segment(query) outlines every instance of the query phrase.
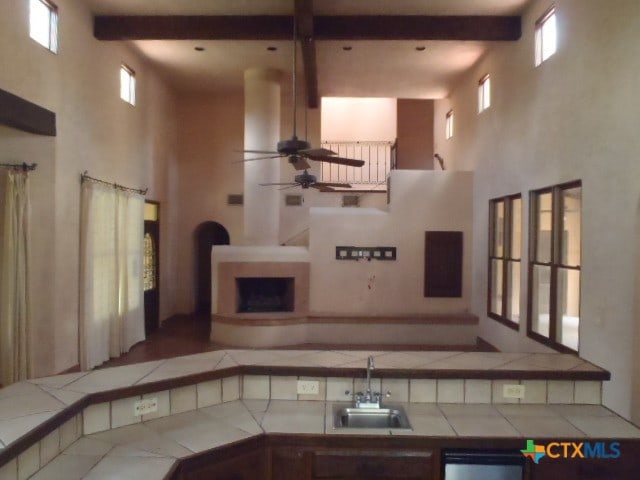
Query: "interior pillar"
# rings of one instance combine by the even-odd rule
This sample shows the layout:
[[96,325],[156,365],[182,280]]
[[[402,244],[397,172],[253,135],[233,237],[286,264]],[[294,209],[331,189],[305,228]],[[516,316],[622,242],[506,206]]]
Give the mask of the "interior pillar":
[[[279,205],[280,193],[276,187],[261,187],[259,183],[280,182],[280,158],[244,162],[244,232],[246,245],[279,245]],[[255,68],[244,71],[244,149],[249,150],[263,150],[274,151],[280,138],[280,72],[276,70]],[[246,154],[244,158],[251,158],[251,154]]]

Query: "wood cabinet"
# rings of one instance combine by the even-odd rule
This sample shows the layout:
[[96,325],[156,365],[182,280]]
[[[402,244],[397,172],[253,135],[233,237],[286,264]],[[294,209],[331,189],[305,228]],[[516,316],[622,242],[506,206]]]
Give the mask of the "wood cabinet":
[[[443,449],[459,448],[511,450],[521,448],[522,439],[467,439],[376,437],[271,434],[259,436],[227,446],[221,447],[183,459],[177,469],[166,478],[173,480],[354,480],[438,480],[442,479],[441,453]],[[529,460],[525,462],[524,480],[562,479],[567,480],[601,480],[637,478],[640,447],[640,439],[620,440],[620,458],[573,458],[543,459],[536,465]]]
[[342,449],[336,450],[316,451],[313,455],[313,479],[334,479],[347,480],[364,478],[368,479],[391,480],[401,479],[412,480],[435,480],[433,455],[432,451],[377,450],[355,450]]
[[251,439],[246,442],[211,450],[182,460],[178,469],[171,477],[172,480],[267,480],[269,459],[268,450],[264,445],[264,440],[260,439]]
[[383,480],[434,480],[439,478],[437,473],[438,455],[432,450],[411,450],[382,448],[378,449],[372,448],[337,448],[309,447],[299,448],[274,448],[271,455],[272,480],[319,480],[323,479],[342,480],[366,479]]

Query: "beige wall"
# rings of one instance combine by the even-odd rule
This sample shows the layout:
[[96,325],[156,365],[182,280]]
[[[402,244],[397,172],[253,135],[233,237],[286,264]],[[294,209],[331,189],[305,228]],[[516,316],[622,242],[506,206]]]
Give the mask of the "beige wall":
[[[311,210],[310,252],[311,270],[311,313],[379,314],[396,315],[434,313],[458,313],[469,311],[471,298],[471,274],[473,237],[472,220],[473,174],[468,172],[452,172],[395,170],[391,174],[391,201],[388,212],[372,208],[349,209],[319,208]],[[424,264],[425,234],[427,230],[462,231],[464,236],[463,267],[463,296],[459,298],[424,298]],[[397,246],[397,261],[348,261],[335,259],[335,246]]]
[[[181,313],[193,312],[195,301],[195,244],[194,231],[199,224],[206,221],[216,221],[229,230],[232,245],[243,245],[243,223],[244,207],[226,205],[227,195],[231,193],[243,193],[244,187],[243,163],[238,163],[242,158],[244,118],[243,92],[239,90],[236,94],[220,96],[210,95],[182,96],[178,108],[178,134],[179,142],[178,197],[179,211],[175,273],[177,311]],[[290,245],[308,245],[309,209],[317,206],[340,207],[342,198],[340,193],[321,193],[313,189],[294,188],[280,191],[280,243]],[[282,82],[280,131],[283,139],[292,137],[291,93],[285,76]],[[320,145],[321,109],[307,110],[308,139],[314,148]],[[386,194],[372,193],[361,195],[361,206],[384,207],[386,203]],[[297,133],[299,138],[305,138],[305,115],[302,97],[298,101]],[[290,182],[297,173],[283,158],[280,168],[281,182]],[[302,194],[303,206],[285,206],[286,194]],[[320,176],[320,162],[310,162],[311,166],[309,173]],[[390,105],[389,111],[395,111],[395,99]],[[395,118],[393,123],[385,128],[395,130]],[[276,188],[256,185],[255,188]]]
[[[0,130],[2,160],[36,162],[39,168],[32,174],[32,288],[34,295],[32,306],[32,335],[37,344],[32,353],[35,375],[53,374],[78,364],[78,342],[79,174],[87,169],[92,176],[134,187],[149,187],[149,198],[160,201],[162,210],[161,267],[162,294],[161,317],[174,313],[172,295],[174,279],[169,274],[174,266],[172,228],[176,215],[169,200],[176,159],[173,95],[146,64],[142,63],[136,53],[119,44],[97,42],[92,36],[92,16],[82,0],[58,0],[60,51],[56,56],[30,39],[28,29],[28,0],[4,2],[0,27],[0,87],[55,112],[57,116],[58,136],[46,138],[5,129]],[[136,71],[138,104],[135,108],[119,100],[119,65],[124,61]]]
[[434,101],[421,99],[397,99],[397,138],[398,144],[397,169],[433,169],[433,161],[434,147],[433,143],[434,133]]
[[[559,43],[557,53],[538,68],[534,67],[533,27],[536,20],[550,5],[551,1],[535,1],[523,19],[523,37],[518,43],[499,46],[480,60],[455,88],[448,99],[436,102],[435,126],[436,148],[454,169],[475,171],[474,192],[474,276],[473,312],[481,316],[481,335],[503,350],[540,350],[540,345],[526,338],[525,329],[515,332],[486,317],[488,199],[518,192],[523,192],[523,211],[528,212],[528,190],[577,179],[583,180],[582,279],[580,356],[612,371],[612,381],[605,382],[604,403],[628,418],[632,412],[632,383],[640,374],[632,359],[638,320],[634,299],[638,246],[637,227],[639,216],[640,191],[638,159],[640,148],[637,121],[640,104],[636,81],[640,74],[637,20],[640,16],[640,3],[634,0],[557,0]],[[477,113],[476,87],[478,79],[488,72],[492,79],[492,107],[481,114]],[[455,138],[449,141],[444,140],[444,115],[452,107],[456,116]],[[522,268],[521,285],[526,287],[526,269]],[[524,224],[523,235],[528,239],[528,226]],[[526,301],[523,297],[520,311],[525,311]],[[528,260],[524,249],[523,266]]]
[[339,98],[331,97],[322,99],[321,106],[323,111],[321,129],[322,139],[328,141],[394,141],[397,135],[397,101],[393,98]]

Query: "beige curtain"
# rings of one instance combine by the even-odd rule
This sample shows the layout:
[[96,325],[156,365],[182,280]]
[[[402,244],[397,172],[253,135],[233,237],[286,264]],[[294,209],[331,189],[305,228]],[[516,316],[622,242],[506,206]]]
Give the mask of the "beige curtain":
[[144,313],[142,265],[143,259],[144,197],[91,181],[85,181],[82,185],[81,203],[80,316],[80,365],[84,371],[99,365],[110,358],[117,357],[126,352],[136,343],[144,339]]
[[6,180],[3,210],[2,241],[0,260],[2,272],[0,279],[0,366],[1,374],[0,383],[7,385],[27,378],[30,372],[29,355],[28,263],[29,201],[27,173],[22,171],[8,171]]

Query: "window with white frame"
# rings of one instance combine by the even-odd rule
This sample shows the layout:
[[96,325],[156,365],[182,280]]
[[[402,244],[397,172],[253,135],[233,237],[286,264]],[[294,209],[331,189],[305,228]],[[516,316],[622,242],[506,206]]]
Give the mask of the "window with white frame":
[[536,21],[535,30],[535,65],[538,66],[554,54],[557,48],[557,37],[556,14],[555,6],[553,6],[541,17]]
[[55,54],[58,50],[58,18],[57,7],[52,3],[46,0],[30,0],[29,23],[30,21],[30,37],[37,42]]
[[131,69],[125,65],[121,65],[120,72],[120,78],[121,88],[120,93],[121,99],[130,104],[135,106],[136,100],[136,89],[135,72]]
[[491,101],[491,91],[490,76],[486,75],[480,79],[478,85],[478,111],[479,113],[485,110],[490,107]]
[[451,110],[446,114],[445,133],[446,139],[450,139],[453,137],[454,131],[454,114],[453,110]]

